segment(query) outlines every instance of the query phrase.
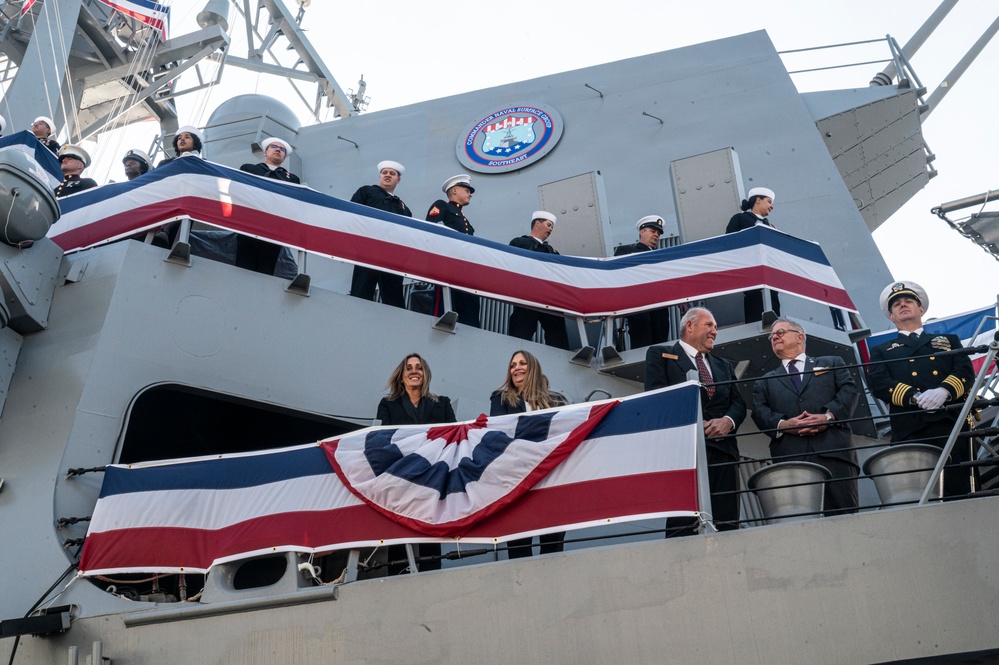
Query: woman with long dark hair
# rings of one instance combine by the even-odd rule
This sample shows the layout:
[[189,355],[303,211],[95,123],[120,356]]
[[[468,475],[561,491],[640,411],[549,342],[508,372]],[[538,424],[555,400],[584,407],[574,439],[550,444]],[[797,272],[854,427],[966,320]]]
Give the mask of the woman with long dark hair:
[[[429,363],[417,353],[411,353],[404,358],[394,370],[387,381],[386,388],[390,394],[380,400],[377,410],[377,417],[383,425],[404,425],[446,423],[457,422],[449,397],[432,394],[429,389],[432,376]],[[440,560],[441,548],[438,543],[426,543],[415,546],[419,557],[435,557],[421,563],[420,570],[436,570],[441,568]],[[404,546],[390,546],[388,553],[390,561],[406,557]],[[407,566],[389,566],[389,574],[400,574]]]
[[456,419],[449,397],[432,394],[429,389],[432,375],[429,364],[418,353],[411,353],[404,358],[395,369],[389,378],[385,388],[389,391],[388,396],[381,399],[377,411],[377,418],[381,420],[383,425],[399,425],[445,423],[455,423]]

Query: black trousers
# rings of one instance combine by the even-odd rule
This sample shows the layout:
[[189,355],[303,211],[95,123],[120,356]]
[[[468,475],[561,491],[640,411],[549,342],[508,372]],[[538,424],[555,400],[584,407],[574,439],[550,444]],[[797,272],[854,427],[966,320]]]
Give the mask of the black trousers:
[[[452,288],[451,293],[452,306],[458,317],[458,323],[481,329],[480,316],[480,300],[479,296]],[[441,287],[437,287],[435,291],[435,300],[434,315],[440,317],[443,313],[443,300]]]
[[569,345],[565,322],[562,317],[525,308],[514,307],[509,319],[509,334],[514,337],[526,340],[532,340],[539,322],[543,327],[545,344],[557,348],[568,350]]
[[[761,290],[748,291],[744,293],[744,311],[745,323],[750,323],[762,320],[762,316],[764,304],[763,293],[762,289]],[[771,300],[774,313],[780,316],[780,303],[777,291],[771,291]]]
[[[707,452],[709,486],[712,494],[710,507],[714,525],[720,531],[739,529],[737,522],[740,516],[739,495],[734,493],[738,488],[738,474],[736,465],[725,463],[738,461],[730,455],[708,445]],[[693,535],[697,533],[698,521],[697,517],[675,517],[666,519],[666,538]],[[723,492],[727,494],[716,495]]]
[[241,268],[273,276],[281,247],[258,239],[237,234],[235,265]]
[[359,266],[355,266],[352,277],[350,295],[371,301],[375,300],[375,288],[378,287],[381,295],[381,300],[385,304],[401,308],[405,307],[403,288],[403,279],[401,275],[397,275]]

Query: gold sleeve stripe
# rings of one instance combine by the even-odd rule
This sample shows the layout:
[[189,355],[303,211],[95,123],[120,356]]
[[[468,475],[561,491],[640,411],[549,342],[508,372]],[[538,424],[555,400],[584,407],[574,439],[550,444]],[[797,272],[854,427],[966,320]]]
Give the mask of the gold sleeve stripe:
[[960,399],[965,393],[965,388],[963,380],[953,375],[950,375],[944,379],[943,383],[951,387],[954,394],[954,399]]
[[893,404],[897,406],[906,406],[908,400],[907,393],[913,389],[911,386],[901,383],[897,383],[891,392],[891,399]]

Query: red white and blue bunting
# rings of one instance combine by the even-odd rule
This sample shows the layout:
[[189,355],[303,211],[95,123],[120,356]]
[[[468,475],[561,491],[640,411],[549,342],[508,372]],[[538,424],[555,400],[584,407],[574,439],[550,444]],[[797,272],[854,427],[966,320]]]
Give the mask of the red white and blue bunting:
[[125,237],[183,217],[326,256],[395,273],[423,281],[452,286],[497,299],[578,316],[614,316],[756,288],[766,287],[854,312],[856,308],[818,245],[763,227],[666,249],[607,259],[547,255],[459,233],[445,227],[387,213],[324,195],[307,187],[281,183],[195,158],[181,158],[127,183],[115,183],[60,199],[63,216],[48,234],[67,253]]
[[315,444],[277,450],[108,467],[81,556],[80,574],[86,576],[122,572],[202,572],[219,563],[277,551],[311,553],[406,542],[461,542],[494,544],[524,536],[651,518],[697,514],[696,448],[700,430],[699,388],[695,382],[625,398],[443,426],[370,428]]

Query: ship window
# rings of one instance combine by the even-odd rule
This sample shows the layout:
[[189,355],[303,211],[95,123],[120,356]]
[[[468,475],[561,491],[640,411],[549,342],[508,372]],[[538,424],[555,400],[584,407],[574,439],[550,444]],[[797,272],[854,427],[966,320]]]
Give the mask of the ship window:
[[245,452],[305,444],[365,427],[346,419],[339,419],[280,407],[186,386],[167,384],[147,388],[134,399],[128,414],[118,464],[217,454]]

